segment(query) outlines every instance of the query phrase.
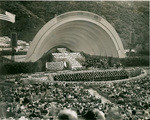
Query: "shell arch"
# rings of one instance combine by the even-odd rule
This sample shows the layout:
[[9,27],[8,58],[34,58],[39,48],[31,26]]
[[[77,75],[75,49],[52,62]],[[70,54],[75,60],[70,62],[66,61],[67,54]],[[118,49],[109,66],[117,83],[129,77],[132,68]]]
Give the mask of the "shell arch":
[[87,11],[71,11],[73,12],[68,12],[55,17],[43,26],[36,35],[30,45],[30,47],[26,57],[26,61],[30,61],[34,62],[41,58],[43,54],[47,52],[51,49],[57,46],[61,45],[66,47],[72,50],[73,51],[82,51],[89,54],[94,55],[98,55],[111,57],[115,57],[124,58],[125,56],[123,45],[121,40],[119,36],[113,27],[104,19],[102,17]]

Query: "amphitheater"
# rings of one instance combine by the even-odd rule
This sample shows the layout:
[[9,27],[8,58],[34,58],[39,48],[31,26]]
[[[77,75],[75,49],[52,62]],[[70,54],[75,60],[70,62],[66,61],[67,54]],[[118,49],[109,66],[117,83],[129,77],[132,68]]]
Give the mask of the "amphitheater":
[[[120,38],[114,28],[104,19],[102,17],[92,13],[83,11],[73,11],[57,16],[44,25],[34,38],[30,46],[26,59],[27,62],[43,62],[50,70],[40,72],[0,76],[1,83],[0,86],[0,100],[2,101],[0,111],[0,118],[23,119],[39,119],[58,120],[58,115],[65,109],[74,110],[76,114],[76,120],[98,120],[98,114],[103,113],[104,120],[127,120],[131,119],[136,120],[147,120],[150,118],[149,95],[150,78],[148,74],[149,67],[147,68],[138,68],[140,67],[128,68],[120,67],[116,68],[110,67],[101,68],[87,67],[86,70],[76,58],[84,59],[80,52],[83,52],[87,54],[108,57],[126,58],[125,57],[124,49]],[[50,52],[53,56],[53,61],[46,63],[42,61],[43,56]],[[86,117],[89,111],[92,111],[94,115],[93,118]],[[68,63],[69,69],[65,69],[67,61]],[[100,60],[97,62],[107,63],[104,59],[104,62]],[[52,51],[57,48],[58,53]],[[68,48],[71,52],[67,52]],[[93,112],[97,110],[97,114]]]
[[[79,52],[83,52],[91,55],[95,55],[109,57],[125,58],[125,54],[122,42],[119,36],[113,26],[102,17],[90,12],[84,11],[71,11],[73,12],[68,12],[55,17],[43,26],[36,35],[31,43],[30,48],[27,54],[26,61],[34,62],[39,60],[44,55],[48,52],[55,48],[60,52],[58,53],[52,53],[55,62],[50,63],[51,68],[56,69],[57,72],[53,73],[49,73],[49,77],[51,81],[60,81],[58,82],[64,81],[68,82],[69,81],[86,81],[90,82],[90,80],[97,81],[104,81],[115,80],[126,79],[140,75],[144,70],[125,70],[121,69],[113,70],[87,70],[70,71],[64,72],[66,71],[59,72],[59,69],[62,70],[64,69],[63,64],[58,62],[69,62],[69,66],[71,66],[71,70],[75,68],[82,68],[82,65],[75,59],[78,58],[83,59]],[[66,48],[74,52],[75,53],[70,53],[66,51]],[[59,46],[63,46],[65,48],[59,48]],[[64,57],[69,56],[70,57]]]

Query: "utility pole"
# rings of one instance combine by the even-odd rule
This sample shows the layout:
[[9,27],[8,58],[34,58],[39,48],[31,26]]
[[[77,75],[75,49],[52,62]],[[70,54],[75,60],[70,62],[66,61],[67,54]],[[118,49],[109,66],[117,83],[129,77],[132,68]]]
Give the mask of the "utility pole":
[[15,47],[17,47],[17,33],[16,32],[12,32],[11,35],[11,43],[12,51],[11,55],[11,59],[14,63],[15,57],[15,51],[16,53]]
[[134,39],[135,35],[134,34],[134,30],[130,31],[130,37],[129,50],[129,56],[131,56],[131,53],[134,46]]
[[[5,14],[0,14],[0,20],[3,20],[11,22],[11,23],[15,23],[15,17],[16,15],[6,11],[5,10]],[[12,49],[11,60],[14,61],[15,49],[15,48],[17,45],[17,34],[15,33],[11,33],[11,43]],[[1,8],[0,10],[1,12]],[[14,26],[14,28],[15,28],[15,27]]]
[[129,55],[127,56],[131,56],[131,53],[134,46],[134,38],[135,40],[134,28],[133,29],[134,25],[134,22],[132,22],[130,34],[130,38],[129,47]]

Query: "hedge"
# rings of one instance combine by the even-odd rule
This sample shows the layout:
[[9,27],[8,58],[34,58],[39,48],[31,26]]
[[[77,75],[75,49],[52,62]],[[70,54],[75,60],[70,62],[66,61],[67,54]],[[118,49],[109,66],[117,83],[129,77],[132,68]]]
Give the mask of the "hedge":
[[120,58],[121,59],[117,58],[112,58],[111,62],[111,66],[113,66],[113,64],[120,63],[125,66],[127,67],[142,66],[149,66],[149,56],[140,56],[136,57],[132,57]]
[[[99,63],[100,59],[107,59],[108,65],[111,67],[115,66],[113,65],[116,64],[121,63],[122,65],[127,67],[142,66],[149,66],[149,55],[144,55],[146,56],[142,55],[132,56],[129,57],[129,56],[125,58],[118,58],[103,56],[90,55],[83,52],[81,52],[81,56],[82,54],[85,58],[85,63],[84,61],[83,65],[91,66],[95,67],[94,66]],[[87,61],[90,60],[90,62]],[[93,63],[95,64],[90,64]]]
[[[25,62],[9,63],[1,63],[0,66],[0,74],[11,74],[26,73],[31,73],[44,70],[42,67],[44,66],[42,65],[46,63],[40,63],[42,62],[38,61],[34,63],[30,62]],[[129,57],[118,59],[120,58],[108,58],[108,62],[110,62],[110,66],[113,66],[113,64],[121,63],[122,65],[127,67],[142,66],[149,66],[149,56],[141,56],[137,57]],[[97,60],[100,58],[96,58]],[[91,60],[94,61],[96,60]]]
[[132,69],[128,69],[127,72],[129,77],[135,77],[141,74],[142,73],[142,69],[140,68],[135,68],[137,69],[134,68],[130,68]]
[[[0,54],[3,55],[11,55],[12,53],[12,51],[10,50],[3,50],[5,51],[0,51]],[[28,53],[25,51],[18,51],[20,52],[15,52],[15,55],[26,55]]]
[[35,62],[36,63],[30,62],[15,62],[17,63],[13,62],[15,63],[2,63],[0,66],[0,74],[12,74],[27,73],[32,73],[37,71],[37,66],[39,65]]
[[[87,64],[89,65],[87,66],[91,66],[92,65],[94,67],[97,63],[98,65],[99,60],[104,58],[107,59],[108,65],[111,67],[113,67],[114,64],[116,64],[120,63],[124,66],[128,67],[141,66],[149,66],[149,56],[135,56],[123,58],[119,58],[107,57],[95,56],[85,55],[85,63],[82,65]],[[90,60],[90,62],[87,61]],[[90,64],[91,63],[92,63],[94,64]]]

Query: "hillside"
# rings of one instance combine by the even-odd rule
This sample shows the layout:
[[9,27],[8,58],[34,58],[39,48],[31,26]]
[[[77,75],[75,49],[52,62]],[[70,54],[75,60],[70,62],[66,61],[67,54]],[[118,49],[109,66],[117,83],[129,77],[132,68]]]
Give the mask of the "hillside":
[[0,36],[10,36],[10,33],[16,31],[18,34],[18,39],[21,39],[28,42],[32,40],[40,28],[47,22],[52,19],[55,15],[59,15],[66,12],[71,11],[80,10],[92,12],[97,14],[101,16],[106,19],[106,20],[112,24],[120,36],[123,42],[125,48],[128,48],[128,44],[130,41],[130,31],[134,29],[135,35],[135,44],[137,44],[141,45],[143,49],[148,50],[149,44],[149,2],[117,2],[113,1],[113,2],[108,1],[98,2],[87,1],[77,2],[73,1],[67,2],[62,1],[56,2],[57,1],[49,2],[41,2],[27,1],[29,2],[22,1],[24,2],[16,1],[18,2],[10,1],[2,1],[4,2],[0,2],[0,9],[2,14],[5,10],[14,13],[16,16],[16,22],[13,24],[9,22],[4,21],[0,20]]

